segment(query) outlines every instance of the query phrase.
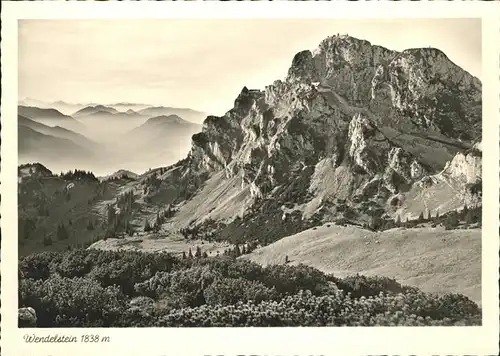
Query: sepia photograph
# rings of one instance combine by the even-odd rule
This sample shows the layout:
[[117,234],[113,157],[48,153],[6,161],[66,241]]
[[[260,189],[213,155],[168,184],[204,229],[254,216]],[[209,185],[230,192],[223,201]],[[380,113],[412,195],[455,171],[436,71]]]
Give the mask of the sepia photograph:
[[481,19],[343,20],[248,20],[19,20],[18,25],[18,223],[19,327],[245,327],[326,326],[481,326],[482,134]]
[[498,355],[499,316],[500,138],[500,54],[498,2],[344,2],[313,1],[72,2],[6,2],[1,15],[1,120],[0,185],[1,351],[3,355],[239,356]]

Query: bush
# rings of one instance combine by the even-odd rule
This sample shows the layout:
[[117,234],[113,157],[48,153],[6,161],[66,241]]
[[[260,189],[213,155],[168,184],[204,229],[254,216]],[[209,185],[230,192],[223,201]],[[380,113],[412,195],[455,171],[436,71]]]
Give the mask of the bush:
[[196,266],[185,270],[174,271],[170,273],[164,272],[159,272],[145,282],[135,284],[135,290],[140,294],[154,298],[158,298],[166,300],[172,305],[176,307],[183,306],[197,306],[205,303],[203,290],[211,284],[215,278],[217,274],[210,270],[209,266]]
[[31,279],[25,279],[20,284],[20,306],[29,306],[34,308],[37,314],[37,326],[42,327],[106,327],[113,326],[124,310],[124,297],[116,286],[104,288],[96,281],[88,278],[75,278],[71,279],[55,275],[48,279],[35,281]]
[[254,281],[250,281],[240,278],[235,279],[231,278],[221,278],[215,280],[209,287],[204,290],[204,294],[205,300],[208,305],[226,305],[235,304],[238,302],[243,302],[252,301],[256,303],[259,303],[265,300],[273,300],[277,299],[279,295],[275,288],[269,288],[260,282]]
[[320,271],[314,268],[301,264],[297,266],[283,265],[271,265],[263,269],[263,275],[260,279],[264,285],[271,287],[275,287],[280,294],[294,294],[301,290],[310,290],[313,294],[318,295],[325,291],[328,287],[328,281],[326,276]]
[[[476,325],[478,321],[478,314],[469,314],[460,321],[453,321],[453,315],[444,313],[440,319],[433,319],[429,316],[424,316],[420,313],[412,313],[405,311],[405,295],[382,296],[366,298],[352,299],[339,291],[330,295],[320,296],[314,296],[311,292],[305,291],[292,296],[288,296],[279,301],[267,301],[257,304],[250,302],[224,306],[209,306],[205,305],[195,308],[184,308],[172,311],[168,314],[160,317],[156,326],[173,327],[191,327],[195,326],[214,327],[269,326],[404,326]],[[407,298],[416,303],[412,307],[411,311],[420,309],[425,310],[434,304],[436,296],[429,296],[411,295]]]
[[331,280],[336,284],[338,288],[342,290],[346,293],[350,293],[353,298],[376,296],[382,292],[389,293],[399,293],[403,291],[404,287],[394,280],[386,277],[370,277],[359,275],[349,276],[343,279],[339,279],[331,276]]
[[51,252],[22,257],[19,263],[19,307],[34,307],[38,318],[38,327],[113,327],[196,326],[301,326],[450,325],[481,325],[481,309],[465,296],[456,294],[438,295],[424,293],[413,287],[402,286],[393,279],[382,277],[353,276],[341,279],[307,266],[273,265],[264,268],[255,263],[230,257],[196,258],[177,258],[165,253],[152,254],[129,251],[109,251],[76,249],[59,253]]
[[29,255],[22,258],[19,262],[18,267],[20,278],[27,278],[35,280],[44,279],[49,278],[54,268],[62,259],[64,255],[60,253],[54,252],[41,252],[43,253]]

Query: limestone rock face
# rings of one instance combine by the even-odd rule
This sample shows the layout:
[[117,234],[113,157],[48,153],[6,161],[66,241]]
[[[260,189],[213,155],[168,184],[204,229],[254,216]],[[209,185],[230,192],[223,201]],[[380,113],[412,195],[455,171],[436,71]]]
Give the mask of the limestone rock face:
[[210,116],[205,120],[202,132],[193,136],[192,148],[187,158],[174,166],[164,178],[166,185],[180,185],[189,192],[184,198],[189,199],[202,191],[206,181],[223,172],[225,179],[240,179],[240,193],[230,190],[234,196],[247,191],[251,199],[271,199],[282,204],[295,205],[304,213],[331,206],[340,198],[349,207],[355,208],[358,219],[363,215],[362,201],[370,201],[384,211],[387,201],[408,191],[424,178],[441,172],[467,184],[475,182],[481,177],[481,157],[467,154],[467,150],[480,151],[480,146],[472,146],[481,139],[481,82],[453,63],[441,51],[431,48],[411,49],[397,52],[348,36],[333,36],[323,40],[315,51],[303,51],[295,55],[285,80],[277,80],[263,90],[250,90],[244,87],[234,102],[234,107],[221,117]]
[[482,174],[482,156],[477,154],[471,153],[458,153],[451,162],[447,163],[442,173],[449,176],[449,177],[463,181],[464,183],[471,184],[475,183],[481,180]]

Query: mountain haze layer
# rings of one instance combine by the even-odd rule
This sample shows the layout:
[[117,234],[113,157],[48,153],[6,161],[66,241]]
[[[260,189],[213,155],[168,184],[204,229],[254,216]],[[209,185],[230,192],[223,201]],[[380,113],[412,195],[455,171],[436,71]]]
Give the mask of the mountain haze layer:
[[[172,114],[168,120],[153,128],[152,123],[162,119],[157,116],[153,117],[151,113],[177,111],[189,114],[202,114],[193,110],[157,107],[149,107],[153,111],[140,113],[138,111],[146,108],[142,104],[120,103],[115,105],[125,111],[120,111],[111,105],[92,104],[80,107],[70,115],[66,115],[44,103],[30,99],[19,102],[37,103],[40,107],[19,105],[18,126],[24,126],[42,134],[67,139],[87,150],[98,154],[86,157],[80,154],[71,158],[72,149],[59,157],[43,146],[38,153],[36,145],[24,145],[19,163],[31,163],[34,157],[54,171],[80,169],[91,170],[100,175],[106,175],[125,168],[141,172],[153,167],[171,164],[184,157],[190,149],[191,135],[200,131],[201,126]],[[24,141],[33,139],[33,133],[23,128],[20,132],[20,142],[25,139],[22,134],[26,133],[30,136]],[[50,144],[47,139],[39,143]],[[145,125],[150,118],[154,120]]]
[[[93,152],[83,147],[68,139],[41,133],[27,126],[18,126],[18,131],[20,138],[18,141],[18,154],[21,160],[33,162],[47,161],[49,160],[54,162],[68,160],[91,161],[97,159]],[[56,169],[62,168],[57,165]]]
[[77,132],[81,132],[85,130],[85,125],[79,121],[70,116],[63,114],[57,110],[52,108],[40,108],[36,107],[24,106],[20,105],[18,108],[18,114],[23,116],[27,118],[35,120],[49,126],[60,126],[67,129]]
[[99,145],[95,142],[82,135],[66,129],[62,127],[58,126],[51,127],[32,120],[18,114],[18,125],[28,127],[43,134],[54,136],[71,140],[83,147],[92,150],[98,149]]

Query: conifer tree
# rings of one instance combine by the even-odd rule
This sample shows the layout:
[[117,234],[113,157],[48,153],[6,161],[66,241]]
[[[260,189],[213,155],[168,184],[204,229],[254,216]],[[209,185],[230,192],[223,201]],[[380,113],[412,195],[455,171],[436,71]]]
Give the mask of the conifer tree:
[[134,234],[134,229],[130,223],[130,221],[127,221],[126,224],[126,231],[129,236],[133,236]]
[[464,206],[462,212],[462,218],[465,219],[465,217],[466,217],[469,210],[467,204],[464,204]]
[[68,233],[64,225],[65,224],[60,224],[57,229],[57,236],[59,240],[64,240],[68,238]]
[[240,247],[239,249],[239,244],[236,244],[235,248],[234,249],[234,253],[235,257],[239,257],[241,254]]
[[456,211],[453,211],[448,214],[448,215],[445,222],[445,229],[448,230],[452,229],[458,226],[459,222],[458,219],[458,215]]
[[196,258],[200,258],[202,256],[202,252],[200,247],[198,245],[196,248],[195,256]]
[[192,259],[193,257],[192,251],[190,247],[188,253],[188,258]]
[[146,217],[144,224],[144,232],[148,232],[151,231],[151,226],[147,218]]
[[115,226],[116,220],[116,213],[114,207],[110,204],[108,204],[107,207],[107,220],[108,226],[113,227]]
[[473,223],[474,218],[474,214],[472,210],[468,210],[466,215],[465,218],[465,222],[466,226],[467,226],[472,223]]

